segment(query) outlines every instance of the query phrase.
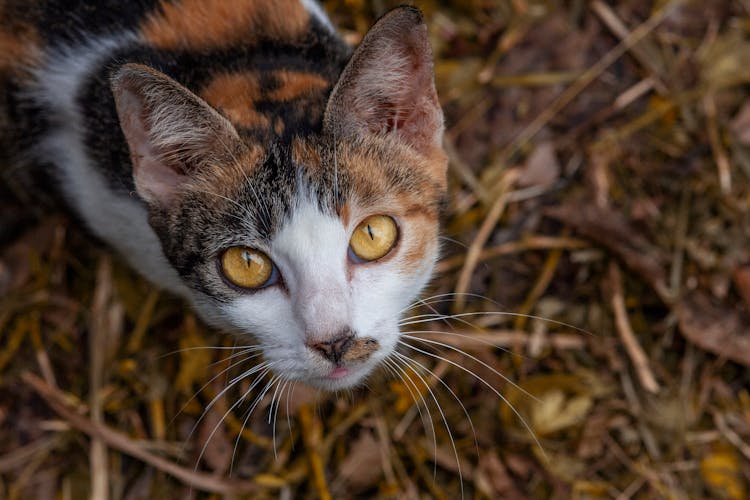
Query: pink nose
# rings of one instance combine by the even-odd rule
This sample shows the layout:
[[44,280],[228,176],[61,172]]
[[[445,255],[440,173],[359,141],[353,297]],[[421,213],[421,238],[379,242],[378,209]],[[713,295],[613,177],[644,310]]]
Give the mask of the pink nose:
[[327,341],[308,344],[308,347],[318,352],[331,362],[337,365],[341,363],[341,359],[354,343],[354,336],[351,331],[347,329],[331,340]]

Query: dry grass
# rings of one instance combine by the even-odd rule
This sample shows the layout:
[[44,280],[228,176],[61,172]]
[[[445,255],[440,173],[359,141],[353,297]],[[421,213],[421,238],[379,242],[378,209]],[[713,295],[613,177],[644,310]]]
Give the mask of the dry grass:
[[[705,2],[589,1],[476,0],[469,2],[419,2],[429,18],[437,60],[437,82],[448,120],[447,145],[451,158],[451,199],[445,218],[445,254],[430,294],[467,293],[431,303],[435,311],[464,315],[458,319],[410,326],[432,331],[408,342],[429,354],[402,349],[420,368],[400,381],[385,373],[354,394],[325,396],[298,389],[271,408],[272,392],[261,398],[251,420],[243,422],[246,405],[229,410],[240,392],[227,394],[205,410],[224,385],[231,351],[190,348],[233,345],[233,340],[200,325],[182,303],[153,289],[65,217],[44,216],[0,248],[0,498],[153,498],[216,497],[234,492],[238,497],[346,497],[355,495],[406,498],[469,498],[747,498],[750,481],[750,179],[750,3],[742,0]],[[354,41],[389,2],[333,1],[326,5]],[[4,204],[5,237],[19,212]],[[266,418],[279,411],[274,433]]]

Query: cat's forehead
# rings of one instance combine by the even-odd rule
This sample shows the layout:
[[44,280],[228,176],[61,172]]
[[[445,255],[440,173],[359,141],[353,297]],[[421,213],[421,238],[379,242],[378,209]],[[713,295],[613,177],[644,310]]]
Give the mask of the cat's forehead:
[[443,199],[444,185],[439,168],[408,148],[382,140],[334,140],[324,136],[308,136],[271,144],[265,147],[253,146],[251,153],[235,157],[232,163],[218,169],[219,175],[205,177],[188,198],[190,209],[182,215],[193,220],[199,216],[204,222],[217,249],[234,244],[251,244],[261,247],[269,245],[302,205],[313,203],[322,215],[340,220],[344,227],[351,227],[369,215],[382,214],[405,217],[415,216],[435,222]]

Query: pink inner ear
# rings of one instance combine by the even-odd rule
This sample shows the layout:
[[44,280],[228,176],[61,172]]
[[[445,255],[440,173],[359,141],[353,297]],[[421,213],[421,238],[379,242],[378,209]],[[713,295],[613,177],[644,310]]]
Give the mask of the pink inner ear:
[[423,154],[432,157],[442,144],[443,120],[433,81],[433,65],[426,27],[413,9],[404,6],[389,13],[374,26],[357,49],[331,95],[326,114],[327,126],[347,132],[368,132],[376,134],[389,134]]

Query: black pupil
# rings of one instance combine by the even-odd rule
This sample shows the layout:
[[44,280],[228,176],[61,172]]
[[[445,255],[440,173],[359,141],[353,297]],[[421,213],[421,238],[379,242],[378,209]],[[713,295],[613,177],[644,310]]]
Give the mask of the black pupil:
[[243,260],[244,260],[247,267],[251,267],[253,263],[252,255],[248,252],[243,252],[242,257],[243,255]]
[[372,241],[373,239],[374,241],[374,236],[371,228],[369,224],[367,226],[367,231]]

